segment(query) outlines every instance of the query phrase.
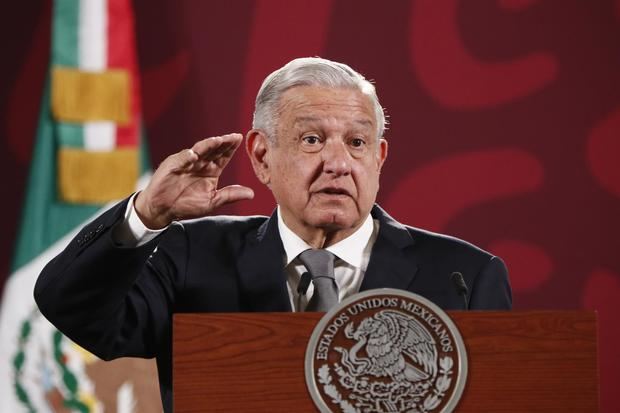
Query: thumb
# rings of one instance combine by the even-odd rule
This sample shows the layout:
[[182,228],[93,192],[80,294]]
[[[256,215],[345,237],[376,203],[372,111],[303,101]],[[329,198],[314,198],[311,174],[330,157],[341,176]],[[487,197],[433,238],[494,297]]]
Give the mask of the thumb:
[[251,188],[239,185],[231,185],[222,188],[218,190],[212,200],[214,209],[223,205],[224,205],[242,200],[248,200],[254,198],[254,192]]

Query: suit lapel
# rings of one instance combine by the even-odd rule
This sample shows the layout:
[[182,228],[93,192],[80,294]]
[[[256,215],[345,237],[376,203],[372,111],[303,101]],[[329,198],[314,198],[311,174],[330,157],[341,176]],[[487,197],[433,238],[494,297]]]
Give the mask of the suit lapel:
[[[245,311],[278,312],[292,311],[290,304],[284,269],[284,249],[279,235],[276,212],[254,232],[247,236],[245,248],[238,260],[242,297]],[[379,220],[380,228],[360,290],[362,291],[378,288],[387,288],[408,289],[418,269],[418,265],[413,255],[407,251],[414,246],[414,240],[408,230],[376,205],[371,212],[374,218]]]
[[360,289],[361,291],[378,288],[394,288],[406,290],[410,285],[417,271],[418,266],[413,254],[406,251],[414,246],[414,239],[404,226],[392,218],[376,204],[371,212],[374,219],[379,219],[379,232],[373,248],[368,266]]
[[240,256],[238,261],[244,310],[250,311],[273,312],[283,312],[292,311],[290,304],[284,269],[284,251],[281,239],[279,235],[276,212],[274,212],[270,218],[259,227],[257,231],[248,235],[244,250]]

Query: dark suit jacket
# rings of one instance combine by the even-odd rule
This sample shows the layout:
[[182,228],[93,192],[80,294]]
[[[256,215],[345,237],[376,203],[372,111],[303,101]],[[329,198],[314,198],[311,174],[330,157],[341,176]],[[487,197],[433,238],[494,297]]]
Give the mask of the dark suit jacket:
[[[124,356],[157,357],[161,395],[165,410],[172,411],[171,354],[171,314],[178,312],[236,312],[243,311],[282,312],[291,311],[284,271],[284,251],[277,227],[277,217],[216,217],[173,225],[158,238],[139,248],[124,248],[116,246],[111,236],[112,227],[123,218],[127,201],[123,201],[86,226],[66,248],[45,267],[35,286],[35,298],[41,311],[57,328],[83,347],[105,360]],[[380,223],[379,233],[360,290],[387,287],[409,290],[426,297],[444,309],[462,309],[464,304],[450,278],[452,272],[461,271],[468,287],[469,309],[510,309],[511,294],[506,267],[500,259],[464,241],[402,225],[376,205],[371,213]]]

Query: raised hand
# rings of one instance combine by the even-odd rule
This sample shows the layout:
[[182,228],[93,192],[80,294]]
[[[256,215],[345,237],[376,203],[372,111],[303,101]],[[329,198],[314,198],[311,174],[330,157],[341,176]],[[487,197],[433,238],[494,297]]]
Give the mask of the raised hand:
[[158,229],[167,226],[174,220],[198,218],[212,214],[219,207],[225,204],[255,197],[252,189],[237,184],[218,189],[219,177],[243,139],[242,134],[230,134],[205,139],[194,144],[192,148],[181,151],[166,158],[155,172],[146,189],[135,198],[135,209],[143,223],[149,228]]

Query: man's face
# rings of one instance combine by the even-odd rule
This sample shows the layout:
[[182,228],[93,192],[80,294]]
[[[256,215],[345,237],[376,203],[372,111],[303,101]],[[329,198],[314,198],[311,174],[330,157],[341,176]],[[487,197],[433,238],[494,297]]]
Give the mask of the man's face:
[[305,86],[290,89],[282,95],[276,129],[276,143],[266,145],[263,174],[258,177],[269,186],[281,208],[282,217],[287,225],[300,236],[320,229],[331,240],[335,242],[351,234],[360,226],[372,208],[379,188],[379,174],[387,153],[387,141],[377,138],[377,124],[373,106],[369,97],[356,90]]

